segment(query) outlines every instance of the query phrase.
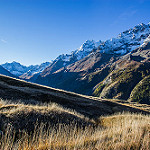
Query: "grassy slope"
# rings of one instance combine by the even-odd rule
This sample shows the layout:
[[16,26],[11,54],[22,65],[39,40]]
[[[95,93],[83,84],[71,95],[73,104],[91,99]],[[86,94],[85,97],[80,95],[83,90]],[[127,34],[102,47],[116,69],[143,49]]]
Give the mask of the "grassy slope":
[[27,103],[29,103],[33,101],[40,102],[48,102],[46,103],[52,102],[56,103],[66,108],[73,109],[77,112],[91,118],[96,118],[102,115],[117,113],[114,110],[114,108],[118,107],[118,111],[120,111],[142,112],[143,111],[138,108],[134,108],[129,106],[128,103],[124,104],[123,104],[119,102],[107,100],[102,100],[102,99],[90,96],[87,96],[61,90],[48,87],[35,84],[33,84],[20,80],[15,79],[1,75],[0,78],[0,98],[7,99],[13,101],[20,101],[18,100],[24,101]]
[[145,150],[149,150],[150,146],[149,140],[149,135],[150,125],[149,127],[150,118],[149,116],[133,114],[118,114],[110,116],[107,116],[99,118],[98,126],[94,128],[89,126],[85,128],[79,128],[75,126],[60,125],[56,128],[51,126],[45,131],[45,125],[41,123],[40,127],[35,128],[34,132],[32,135],[25,132],[20,132],[20,140],[15,140],[15,136],[10,127],[7,128],[7,133],[2,135],[0,146],[1,149],[10,150],[10,149],[27,150],[31,150],[35,149],[42,150],[55,150],[53,149],[62,150],[90,150],[92,149],[97,150],[101,149],[102,150],[120,150],[124,149],[133,150],[141,149]]
[[[137,84],[144,78],[150,74],[149,65],[149,63],[139,64],[141,65],[133,64],[131,63],[128,67],[121,69],[112,71],[104,80],[97,85],[93,94],[96,96],[99,96],[103,98],[111,98],[122,99],[126,100],[129,98],[132,91]],[[149,104],[149,96],[141,101],[141,99],[134,99],[134,101],[139,101],[137,102],[145,103]],[[143,90],[145,90],[144,88]],[[135,95],[134,96],[135,98]]]
[[148,104],[150,104],[150,75],[148,76],[147,76],[137,84],[131,93],[130,98],[131,101],[137,101],[141,103],[145,103],[146,102]]
[[[2,99],[6,98],[11,101],[1,100],[0,105],[0,149],[11,150],[9,149],[31,150],[36,149],[40,150],[65,149],[121,149],[148,149],[149,144],[147,139],[148,139],[149,122],[150,120],[148,114],[150,114],[150,109],[148,105],[143,105],[132,103],[124,102],[120,100],[111,100],[105,99],[103,100],[98,98],[81,95],[65,91],[29,83],[4,76],[0,76],[0,95]],[[133,114],[127,113],[125,114],[109,115],[123,111],[128,112],[135,112],[141,114]],[[140,113],[147,114],[146,116]]]
[[149,59],[150,53],[150,45],[148,42],[147,44],[134,50],[130,53],[121,57],[110,66],[110,72],[108,76],[106,76],[104,80],[99,82],[95,87],[94,90],[93,94],[96,96],[100,96],[101,98],[120,99],[133,101],[141,103],[150,104],[149,88],[149,84],[147,83],[146,79],[150,74],[150,57]]

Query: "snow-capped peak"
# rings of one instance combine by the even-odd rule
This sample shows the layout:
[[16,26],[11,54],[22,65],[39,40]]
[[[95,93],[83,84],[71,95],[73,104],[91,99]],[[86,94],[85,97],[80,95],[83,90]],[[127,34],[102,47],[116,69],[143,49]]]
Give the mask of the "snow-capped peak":
[[69,54],[63,54],[58,56],[51,64],[49,69],[51,73],[63,67],[65,67],[77,61],[82,59],[91,53],[97,51],[95,52],[103,53],[114,54],[123,55],[129,52],[130,52],[141,45],[145,39],[149,36],[150,32],[150,24],[146,25],[142,23],[140,24],[139,24],[133,28],[132,28],[121,33],[115,38],[111,38],[111,39],[105,41],[101,41],[101,40],[96,42],[93,40],[87,40],[77,49]]
[[93,40],[86,40],[86,42],[82,44],[80,48],[76,50],[73,54],[76,55],[77,60],[79,60],[83,58],[89,54],[93,49],[97,49],[98,47],[101,43],[101,41],[94,42],[96,41]]
[[150,24],[146,25],[142,23],[135,26],[135,27],[125,31],[119,34],[117,38],[113,38],[104,42],[100,44],[99,49],[100,52],[105,53],[113,53],[120,54],[122,55],[127,53],[140,46],[149,35],[150,33]]
[[42,72],[50,63],[51,62],[47,62],[40,64],[42,65],[33,65],[27,66],[29,67],[20,64],[20,63],[13,61],[12,63],[8,63],[2,64],[3,67],[11,73],[15,75],[16,76],[20,76],[29,71],[29,70],[33,72],[31,73],[38,72]]
[[101,42],[101,41],[96,42],[93,40],[86,40],[85,43],[82,44],[78,50],[79,51],[88,51],[94,48],[97,48]]
[[101,41],[94,42],[96,41],[93,40],[87,40],[76,50],[71,52],[71,54],[65,54],[59,55],[56,59],[56,60],[60,60],[60,58],[63,62],[64,61],[65,66],[67,63],[67,62],[75,60],[73,61],[75,61],[79,60],[83,58],[89,54],[93,49],[97,49],[101,42]]
[[28,70],[26,66],[24,66],[17,62],[13,61],[12,63],[8,63],[8,62],[4,64],[2,64],[3,67],[11,73],[17,76],[19,76]]

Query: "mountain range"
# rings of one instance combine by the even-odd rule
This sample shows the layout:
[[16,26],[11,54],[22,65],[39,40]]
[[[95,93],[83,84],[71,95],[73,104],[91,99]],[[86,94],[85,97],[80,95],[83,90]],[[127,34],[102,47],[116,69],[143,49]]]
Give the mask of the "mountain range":
[[99,96],[102,98],[121,99],[131,101],[137,101],[141,103],[145,103],[150,104],[150,39],[150,23],[146,25],[142,23],[138,25],[119,34],[118,37],[110,39],[105,41],[100,41],[88,40],[82,44],[80,48],[76,50],[71,52],[71,54],[64,54],[59,56],[51,62],[47,62],[40,65],[32,65],[27,67],[15,62],[2,64],[2,67],[9,71],[13,75],[17,76],[19,78],[45,85],[87,95],[92,95]]
[[25,66],[20,64],[20,63],[14,61],[11,63],[6,63],[1,65],[2,67],[9,71],[9,72],[17,77],[24,78],[24,79],[28,79],[29,78],[25,76],[27,76],[32,77],[30,76],[36,75],[43,71],[49,64],[50,66],[50,62],[46,62],[39,65],[35,65]]

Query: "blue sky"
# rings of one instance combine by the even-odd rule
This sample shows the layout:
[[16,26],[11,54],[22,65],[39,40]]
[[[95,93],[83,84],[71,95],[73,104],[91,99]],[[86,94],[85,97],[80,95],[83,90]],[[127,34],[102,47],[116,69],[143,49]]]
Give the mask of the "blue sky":
[[117,36],[121,32],[138,24],[142,22],[146,24],[150,22],[150,0],[0,0],[0,53],[1,55],[0,64],[7,62],[17,61],[25,65],[35,64],[39,64],[46,61],[50,61],[54,59],[59,55],[63,53],[69,53],[73,50],[79,48],[81,44],[87,40],[104,40],[109,39]]

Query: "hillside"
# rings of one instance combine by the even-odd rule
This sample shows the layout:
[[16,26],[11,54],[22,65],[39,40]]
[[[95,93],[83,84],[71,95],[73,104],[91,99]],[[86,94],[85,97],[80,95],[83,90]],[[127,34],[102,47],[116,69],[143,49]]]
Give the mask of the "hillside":
[[140,102],[146,103],[149,104],[150,102],[150,75],[145,77],[134,87],[134,88],[131,93],[130,96],[129,100],[131,101]]
[[[44,102],[48,103],[53,102],[58,104],[66,108],[73,109],[77,112],[89,117],[94,118],[101,116],[99,115],[112,114],[119,111],[120,112],[124,111],[137,112],[141,112],[146,113],[145,111],[141,110],[138,108],[130,107],[130,103],[124,103],[122,104],[119,100],[117,101],[105,100],[94,97],[87,96],[61,90],[35,84],[24,81],[1,75],[0,76],[0,98],[10,100],[13,102],[21,101],[29,104],[35,101],[36,102],[42,103]],[[88,107],[90,109],[87,111]]]
[[[150,74],[150,60],[149,62],[150,56],[150,46],[149,41],[148,43],[143,45],[143,46],[136,49],[129,54],[126,55],[122,57],[117,61],[113,63],[110,67],[110,72],[108,76],[95,87],[94,96],[99,96],[103,98],[111,98],[124,99],[141,103],[145,103],[150,104],[149,85],[147,82],[146,86],[144,81],[147,79],[148,81],[148,77]],[[138,94],[141,94],[141,97],[138,96]],[[139,88],[137,87],[141,87],[139,93]],[[143,93],[144,91],[144,96],[142,97]],[[144,85],[141,84],[143,83]]]
[[150,109],[149,105],[125,102],[118,100],[113,101],[108,99],[102,99],[94,97],[82,95],[74,93],[35,84],[2,75],[0,75],[0,99],[1,97],[0,106],[0,148],[5,150],[16,149],[20,149],[29,150],[34,149],[45,150],[56,149],[60,150],[64,149],[69,150],[78,149],[116,149],[121,150],[122,148],[129,149],[137,149],[141,148],[148,150],[148,134],[149,126],[148,128]]
[[[36,120],[32,116],[31,119],[28,117],[24,120],[19,122],[19,117],[23,115],[21,111],[12,112],[10,109],[10,112],[4,114],[11,117],[11,122],[14,121],[15,128],[24,124],[25,129],[22,133],[22,130],[19,130],[19,139],[13,131],[10,125],[5,128],[6,133],[1,135],[0,148],[7,150],[14,149],[34,150],[32,149],[45,150],[50,150],[54,149],[61,150],[82,150],[84,149],[89,150],[94,149],[109,150],[113,149],[117,150],[128,149],[140,149],[149,150],[149,127],[148,125],[150,121],[150,117],[148,116],[137,114],[129,114],[131,113],[123,114],[118,114],[110,116],[100,117],[97,121],[97,126],[93,128],[89,124],[85,127],[80,127],[72,124],[68,125],[60,124],[53,127],[43,123],[39,127],[36,121],[36,126],[32,134],[27,132],[27,128],[32,129],[31,126],[33,122],[30,120]],[[49,117],[45,117],[45,119],[49,119],[54,122],[56,120]],[[38,111],[40,122],[43,114],[43,111],[40,115]],[[26,110],[26,114],[32,115],[29,110]],[[68,121],[68,116],[64,119]],[[44,115],[51,116],[45,113]],[[59,116],[63,119],[62,115]],[[37,111],[37,108],[34,110]],[[59,111],[58,115],[61,112]]]

